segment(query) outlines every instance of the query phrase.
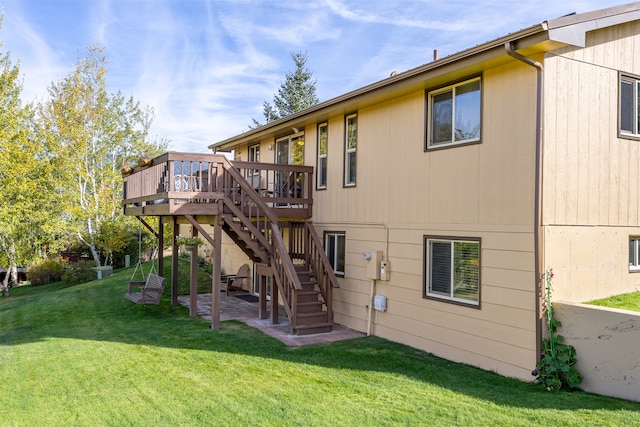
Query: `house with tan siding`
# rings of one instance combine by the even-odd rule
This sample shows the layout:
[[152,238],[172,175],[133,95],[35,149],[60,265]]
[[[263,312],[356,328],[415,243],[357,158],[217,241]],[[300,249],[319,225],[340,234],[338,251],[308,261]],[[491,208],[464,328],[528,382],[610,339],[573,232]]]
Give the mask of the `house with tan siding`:
[[[320,323],[335,323],[512,377],[529,380],[538,358],[542,337],[541,278],[547,268],[554,269],[554,299],[577,302],[640,290],[640,187],[637,183],[640,166],[640,2],[549,20],[392,76],[209,146],[215,154],[199,155],[168,153],[148,169],[138,170],[125,179],[125,212],[131,215],[159,217],[159,224],[191,225],[211,243],[218,272],[214,281],[214,301],[221,269],[231,273],[246,262],[252,271],[245,290],[263,295],[269,290],[272,312],[280,301],[290,319],[303,318],[310,302],[329,314]],[[154,185],[145,189],[140,179],[145,172]],[[308,301],[309,281],[319,297]],[[225,160],[220,152],[233,152],[234,161]]]

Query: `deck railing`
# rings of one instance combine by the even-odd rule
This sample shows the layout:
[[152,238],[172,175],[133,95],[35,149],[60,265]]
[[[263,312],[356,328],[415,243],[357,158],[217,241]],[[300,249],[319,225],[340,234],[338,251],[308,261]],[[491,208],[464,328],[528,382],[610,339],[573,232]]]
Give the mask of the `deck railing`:
[[224,196],[234,196],[234,192],[242,191],[235,180],[228,177],[231,169],[235,170],[247,183],[250,189],[260,195],[261,199],[279,215],[290,217],[307,218],[311,216],[312,198],[312,167],[302,166],[230,161],[223,155],[170,152],[154,158],[149,167],[135,167],[132,173],[124,178],[124,199],[125,213],[131,215],[152,215],[177,213],[178,210],[186,210],[184,205],[189,204],[188,212],[192,214],[199,214],[199,206],[202,214],[212,213],[207,206],[215,203]]
[[[212,154],[194,154],[170,152],[153,159],[150,166],[134,169],[132,174],[124,178],[124,199],[125,213],[132,215],[211,214],[216,211],[233,214],[225,216],[224,223],[238,235],[247,235],[250,241],[257,241],[266,252],[263,261],[270,264],[288,316],[294,328],[297,321],[297,296],[302,287],[291,258],[303,257],[316,279],[328,311],[332,314],[332,288],[339,286],[317,235],[311,226],[296,226],[295,218],[307,218],[311,216],[312,196],[312,167],[230,161],[224,156]],[[282,232],[278,225],[282,222],[289,225],[289,248],[285,245]],[[232,219],[239,218],[241,225]]]

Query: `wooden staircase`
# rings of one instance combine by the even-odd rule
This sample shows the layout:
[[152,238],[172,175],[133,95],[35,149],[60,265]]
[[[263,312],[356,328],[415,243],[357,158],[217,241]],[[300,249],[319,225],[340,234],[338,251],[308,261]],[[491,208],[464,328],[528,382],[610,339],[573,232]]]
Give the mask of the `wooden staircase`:
[[333,323],[329,321],[329,314],[326,309],[321,293],[317,288],[317,283],[312,272],[306,269],[305,266],[295,266],[296,272],[303,290],[297,291],[296,320],[295,325],[292,329],[292,333],[299,335],[306,335],[310,334],[331,332]]
[[231,215],[225,215],[222,222],[222,229],[252,261],[268,264],[269,260],[269,254],[267,248],[261,243],[259,239],[253,237],[250,229],[244,226],[241,220]]
[[[332,299],[332,289],[339,286],[317,234],[310,221],[288,221],[279,225],[277,215],[241,175],[232,167],[226,171],[226,187],[232,189],[224,194],[221,226],[225,232],[250,259],[271,266],[273,278],[291,325],[291,334],[302,335],[331,332],[333,324]],[[284,245],[283,232],[288,229],[289,245]],[[296,265],[292,262],[295,256]]]

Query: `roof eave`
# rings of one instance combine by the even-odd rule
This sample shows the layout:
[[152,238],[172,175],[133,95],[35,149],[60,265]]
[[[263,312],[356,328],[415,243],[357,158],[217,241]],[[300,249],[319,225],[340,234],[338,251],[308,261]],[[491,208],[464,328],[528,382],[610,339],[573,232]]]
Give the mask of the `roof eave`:
[[502,55],[506,56],[503,47],[506,43],[511,43],[515,49],[527,55],[531,55],[556,49],[564,45],[585,46],[587,32],[640,19],[640,2],[580,14],[574,14],[547,21],[434,61],[371,84],[331,99],[262,126],[213,144],[208,146],[215,151],[231,151],[236,146],[258,141],[262,138],[269,135],[277,136],[286,134],[293,127],[300,127],[302,119],[320,115],[325,111],[329,112],[333,108],[337,108],[342,104],[354,103],[358,100],[386,90],[393,86],[397,88],[407,85],[422,75],[444,67],[449,67],[458,63],[465,64],[477,57],[478,62]]
[[585,47],[586,43],[586,33],[591,31],[629,22],[640,19],[640,2],[627,4],[580,14],[574,14],[565,16],[547,21],[548,25],[550,39],[579,47]]
[[[218,151],[230,151],[235,147],[260,138],[261,135],[273,133],[282,128],[289,128],[294,123],[301,118],[315,113],[346,101],[366,95],[381,89],[415,77],[430,71],[496,48],[510,41],[516,43],[518,48],[527,46],[517,42],[530,37],[546,33],[546,23],[542,23],[476,46],[406,71],[328,100],[251,130],[210,145],[208,148]],[[537,37],[536,41],[541,40]]]

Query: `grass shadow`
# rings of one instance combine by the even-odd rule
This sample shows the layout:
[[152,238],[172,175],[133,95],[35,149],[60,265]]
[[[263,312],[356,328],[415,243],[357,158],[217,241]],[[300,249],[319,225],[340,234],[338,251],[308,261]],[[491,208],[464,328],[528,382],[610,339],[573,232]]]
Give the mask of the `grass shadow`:
[[602,409],[640,412],[640,404],[581,392],[565,393],[550,393],[537,386],[508,378],[470,366],[451,362],[413,348],[374,337],[357,338],[346,341],[297,347],[287,347],[279,341],[238,321],[223,321],[220,331],[211,331],[209,323],[197,318],[190,318],[186,308],[172,306],[167,292],[158,306],[143,306],[134,304],[124,298],[131,269],[117,272],[109,278],[71,287],[50,286],[33,291],[16,292],[17,296],[0,300],[0,348],[55,338],[112,342],[164,348],[175,348],[227,353],[344,370],[379,372],[401,376],[498,405],[516,408],[566,410],[570,411]]

